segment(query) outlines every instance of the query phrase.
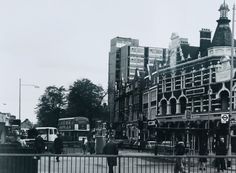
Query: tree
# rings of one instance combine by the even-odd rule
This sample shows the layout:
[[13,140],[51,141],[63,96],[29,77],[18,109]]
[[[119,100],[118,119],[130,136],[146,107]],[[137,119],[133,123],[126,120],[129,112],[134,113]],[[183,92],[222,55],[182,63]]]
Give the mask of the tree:
[[54,86],[50,86],[46,88],[45,93],[41,96],[39,100],[39,104],[37,106],[37,112],[38,124],[41,126],[48,126],[57,127],[58,125],[58,119],[64,115],[65,111],[64,107],[66,104],[65,88],[64,87],[60,87],[58,88]]
[[93,126],[93,121],[97,119],[104,119],[104,115],[106,115],[106,113],[104,114],[105,110],[107,110],[107,108],[104,109],[104,106],[101,104],[103,99],[106,94],[106,93],[101,86],[98,86],[94,84],[88,79],[81,79],[83,80],[79,80],[75,81],[73,85],[69,87],[68,101],[67,116],[70,117],[83,116],[88,118],[90,122],[91,126]]

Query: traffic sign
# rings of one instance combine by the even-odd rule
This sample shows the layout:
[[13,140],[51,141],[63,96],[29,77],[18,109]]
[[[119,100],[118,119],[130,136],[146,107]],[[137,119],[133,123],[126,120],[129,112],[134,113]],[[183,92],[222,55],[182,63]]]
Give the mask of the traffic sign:
[[229,114],[221,114],[221,123],[225,124],[226,123],[229,121]]

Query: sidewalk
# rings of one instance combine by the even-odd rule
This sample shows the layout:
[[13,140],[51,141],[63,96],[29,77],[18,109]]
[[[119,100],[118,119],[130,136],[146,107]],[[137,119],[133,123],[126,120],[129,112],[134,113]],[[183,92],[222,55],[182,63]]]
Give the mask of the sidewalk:
[[[155,156],[154,153],[145,151],[142,151],[138,152],[137,150],[127,149],[121,149],[123,150],[119,150],[119,155],[126,156]],[[227,171],[232,171],[230,172],[234,171],[235,173],[236,169],[236,165],[232,164],[230,168],[227,168]],[[196,159],[195,158],[194,163],[191,164],[191,167],[197,167],[198,169],[198,159]],[[169,159],[165,159],[165,161],[169,162],[173,162],[173,160]],[[207,165],[207,167],[211,167],[212,166],[209,162]],[[160,156],[166,156],[164,155],[157,155],[157,157]],[[166,155],[167,157],[171,155]]]
[[119,155],[130,156],[155,156],[154,153],[143,151],[138,152],[137,150],[127,149],[121,149],[123,150],[119,150]]

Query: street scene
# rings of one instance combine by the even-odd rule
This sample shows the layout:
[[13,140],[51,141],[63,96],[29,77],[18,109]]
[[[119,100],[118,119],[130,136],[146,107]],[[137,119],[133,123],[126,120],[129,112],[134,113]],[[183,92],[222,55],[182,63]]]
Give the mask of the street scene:
[[58,1],[22,2],[12,0],[14,3],[2,2],[0,6],[0,16],[7,16],[0,19],[2,26],[0,30],[0,55],[3,59],[0,65],[0,71],[2,82],[0,86],[0,173],[143,173],[198,173],[202,172],[213,173],[229,173],[236,172],[236,68],[235,10],[235,2],[231,0],[220,0],[217,4],[214,0],[190,2],[186,0],[180,2],[152,0],[149,2],[129,0],[111,1],[103,0],[94,2],[90,0],[83,2],[73,0],[69,2],[62,0]]

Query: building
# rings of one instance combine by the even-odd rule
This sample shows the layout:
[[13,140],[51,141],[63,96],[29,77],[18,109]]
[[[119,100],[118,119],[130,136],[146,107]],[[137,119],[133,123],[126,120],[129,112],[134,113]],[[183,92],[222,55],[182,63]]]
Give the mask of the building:
[[21,121],[21,129],[29,129],[33,128],[34,125],[33,124],[29,119],[25,119],[22,123]]
[[114,115],[114,106],[115,90],[117,85],[119,85],[121,77],[120,77],[121,57],[120,48],[126,45],[138,46],[139,45],[139,41],[137,39],[125,38],[119,37],[115,37],[117,38],[112,39],[110,45],[109,59],[108,76],[108,103],[109,107],[110,121],[113,122],[115,118]]
[[[199,46],[191,46],[186,38],[182,38],[175,33],[171,35],[170,45],[168,49],[163,49],[162,58],[155,62],[153,66],[146,65],[143,72],[137,69],[134,77],[130,80],[126,80],[124,84],[118,87],[118,94],[115,100],[115,105],[119,105],[118,113],[121,127],[117,128],[120,133],[126,132],[127,137],[131,138],[135,137],[144,140],[170,140],[174,142],[179,138],[184,139],[186,144],[193,149],[198,149],[200,143],[207,142],[210,149],[214,148],[214,141],[220,135],[227,138],[228,130],[228,123],[221,123],[221,115],[229,115],[230,90],[233,98],[231,119],[235,121],[236,105],[236,85],[233,79],[233,87],[232,92],[230,89],[230,76],[231,66],[230,62],[231,52],[231,40],[232,38],[230,26],[230,21],[227,16],[229,11],[228,5],[224,2],[219,8],[220,16],[218,20],[216,29],[212,38],[212,32],[208,29],[204,29],[200,30],[200,42]],[[129,99],[137,97],[137,92],[139,96],[138,108],[136,101]],[[138,110],[138,116],[134,116],[136,112],[133,110]],[[139,83],[141,87],[135,88]]]
[[[140,80],[137,84],[134,79],[142,79],[146,75],[150,74],[151,70],[155,69],[158,62],[162,61],[166,51],[164,48],[151,47],[139,46],[139,41],[135,39],[127,38],[117,37],[111,40],[111,48],[109,56],[109,84],[108,101],[110,114],[110,118],[111,122],[114,122],[115,128],[119,128],[117,136],[124,136],[126,132],[125,127],[123,123],[127,119],[127,115],[132,114],[132,118],[129,119],[136,123],[142,111],[138,109],[141,107],[142,95],[140,88],[142,82]],[[129,134],[138,133],[131,130]],[[135,105],[133,108],[128,105]],[[138,135],[132,135],[137,136]]]

